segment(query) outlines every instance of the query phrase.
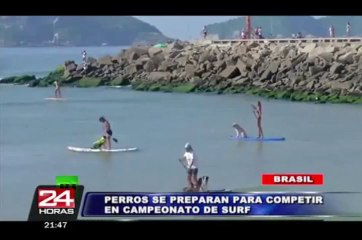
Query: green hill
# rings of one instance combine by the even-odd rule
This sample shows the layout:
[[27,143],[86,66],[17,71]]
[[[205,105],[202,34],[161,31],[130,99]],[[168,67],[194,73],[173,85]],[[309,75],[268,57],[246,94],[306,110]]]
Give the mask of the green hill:
[[[83,46],[118,45],[129,45],[136,42],[146,42],[155,43],[161,41],[166,41],[167,39],[158,29],[136,18],[127,16],[64,16],[60,17],[48,16],[25,16],[20,17],[16,16],[6,17],[2,16],[0,19],[0,46],[23,46],[52,45],[56,44],[60,45]],[[59,37],[54,38],[55,35]]]
[[[336,36],[343,37],[346,35],[346,25],[348,21],[351,23],[353,36],[362,36],[362,29],[358,26],[362,25],[362,16],[336,16],[317,19],[310,16],[257,16],[252,18],[252,27],[262,27],[264,38],[273,37],[291,37],[291,35],[300,32],[305,36],[308,35],[312,35],[318,37],[327,37],[329,33],[328,29],[330,25],[334,25],[336,30]],[[245,25],[245,17],[240,17],[225,22],[212,24],[207,26],[210,34],[218,34],[220,39],[231,38],[233,37],[243,29]]]

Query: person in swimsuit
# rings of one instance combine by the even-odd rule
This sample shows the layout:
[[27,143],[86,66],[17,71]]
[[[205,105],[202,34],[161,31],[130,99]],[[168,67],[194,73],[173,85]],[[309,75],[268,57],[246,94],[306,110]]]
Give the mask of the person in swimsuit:
[[262,106],[260,101],[259,102],[258,100],[257,107],[254,105],[250,105],[252,106],[254,115],[257,120],[258,133],[258,137],[260,138],[264,138],[264,136],[261,121],[262,123]]
[[61,98],[61,94],[60,87],[57,81],[54,82],[55,88],[55,98]]
[[185,152],[182,158],[178,159],[182,162],[186,161],[185,162],[185,165],[184,165],[187,170],[187,179],[189,186],[189,190],[194,191],[198,189],[198,182],[197,178],[198,172],[198,160],[190,143],[186,143],[185,146]]
[[102,124],[103,129],[104,133],[104,134],[106,137],[106,142],[105,144],[108,150],[112,149],[111,148],[111,140],[113,133],[111,129],[111,126],[108,120],[106,120],[103,116],[99,118],[99,120]]
[[246,132],[239,124],[235,123],[233,123],[232,127],[233,127],[236,133],[236,136],[234,137],[239,138],[245,138],[247,137],[247,133]]

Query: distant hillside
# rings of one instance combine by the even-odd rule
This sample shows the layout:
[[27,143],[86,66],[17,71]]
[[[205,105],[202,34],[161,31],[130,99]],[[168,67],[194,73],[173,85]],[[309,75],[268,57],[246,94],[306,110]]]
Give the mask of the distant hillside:
[[[359,27],[362,25],[362,16],[335,16],[316,19],[311,16],[257,16],[252,18],[252,28],[259,26],[262,27],[264,37],[291,37],[291,35],[300,32],[305,36],[307,35],[311,35],[319,37],[327,37],[329,33],[328,29],[331,24],[335,26],[336,36],[345,37],[346,33],[346,25],[348,21],[351,23],[353,36],[362,36],[362,28]],[[218,34],[220,38],[232,38],[242,30],[245,26],[245,17],[240,17],[225,22],[208,25],[209,34]]]
[[145,42],[156,43],[160,41],[166,41],[167,39],[158,29],[134,17],[120,16],[64,16],[60,17],[48,16],[24,16],[20,17],[12,16],[10,17],[0,16],[0,46],[35,46],[52,45],[89,46],[114,45],[130,45],[136,42]]

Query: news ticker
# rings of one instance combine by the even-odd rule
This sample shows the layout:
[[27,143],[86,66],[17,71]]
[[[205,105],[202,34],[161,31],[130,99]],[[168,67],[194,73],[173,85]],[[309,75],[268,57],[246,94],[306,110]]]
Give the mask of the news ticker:
[[81,205],[81,217],[128,217],[195,216],[308,216],[345,216],[354,215],[357,209],[361,209],[362,193],[330,192],[217,192],[191,193],[146,193],[124,192],[87,192],[82,203],[84,187],[76,180],[71,184],[60,183],[56,185],[43,185],[36,188],[28,220],[33,221],[73,221],[78,219]]

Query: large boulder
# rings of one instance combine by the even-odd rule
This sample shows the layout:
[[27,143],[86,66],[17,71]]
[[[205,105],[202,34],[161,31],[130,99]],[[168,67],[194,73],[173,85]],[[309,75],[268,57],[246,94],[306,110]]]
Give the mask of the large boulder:
[[152,47],[148,49],[148,53],[150,57],[153,57],[163,53],[163,50],[160,48]]
[[164,81],[170,81],[172,76],[172,74],[168,72],[151,72],[148,77],[149,80],[153,82]]
[[144,64],[143,69],[147,72],[151,72],[158,68],[158,66],[156,64],[155,65],[153,61],[149,60]]
[[178,41],[174,41],[174,42],[168,45],[167,48],[170,50],[181,50],[185,47]]
[[228,79],[230,79],[240,75],[240,73],[239,69],[235,66],[228,66],[227,68],[223,70],[220,74],[221,77]]
[[353,58],[355,55],[356,54],[352,52],[348,52],[338,57],[337,61],[344,64],[352,64],[354,62],[354,58]]
[[86,77],[84,78],[83,78],[78,81],[78,85],[76,86],[81,87],[85,87],[83,88],[90,87],[97,87],[102,85],[103,84],[103,80],[100,78],[90,78]]
[[323,68],[318,66],[313,66],[309,67],[309,72],[310,76],[313,76],[323,71]]
[[195,70],[196,70],[194,66],[192,64],[188,64],[185,66],[186,78],[188,78],[189,79],[195,76]]
[[104,56],[98,59],[98,63],[102,66],[107,65],[113,65],[112,57],[109,55],[105,55],[107,56]]
[[332,62],[333,60],[333,53],[329,52],[323,52],[318,55],[318,56],[323,59],[327,62]]
[[325,53],[332,53],[332,54],[338,51],[339,49],[339,48],[333,45],[329,45],[325,47],[324,50]]
[[263,81],[268,80],[272,77],[273,73],[271,71],[269,67],[268,69],[264,71],[260,78],[260,81]]
[[176,57],[175,62],[177,62],[179,66],[183,67],[187,66],[186,65],[189,61],[188,62],[188,57],[186,56],[182,56],[177,58]]
[[278,72],[278,69],[280,65],[280,61],[274,61],[270,63],[269,68],[269,69],[272,74],[274,74]]
[[136,73],[141,70],[142,70],[142,66],[134,64],[132,64],[128,66],[124,69],[125,73],[131,75]]
[[202,63],[206,61],[213,62],[217,60],[216,56],[213,54],[212,54],[210,50],[204,52],[200,55],[199,59],[199,63]]
[[308,53],[308,54],[312,52],[317,46],[317,44],[315,43],[308,43],[305,47],[300,50],[302,53]]
[[135,61],[135,64],[138,65],[144,66],[150,59],[150,58],[144,55],[145,56],[143,56],[139,58]]
[[148,50],[147,48],[139,47],[132,47],[134,48],[130,48],[125,51],[121,53],[121,56],[125,58],[130,62],[134,61],[135,60],[144,55],[148,55]]
[[119,76],[117,77],[110,82],[111,85],[114,86],[126,86],[130,84],[130,81],[121,76]]
[[177,65],[177,63],[169,61],[165,61],[161,63],[159,67],[158,66],[159,71],[166,72],[166,71],[171,72],[175,69],[176,69]]
[[335,63],[331,66],[330,71],[330,73],[333,74],[337,74],[341,73],[341,72],[344,68],[345,67],[341,64],[339,63]]

